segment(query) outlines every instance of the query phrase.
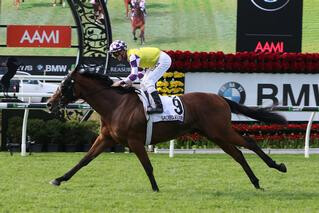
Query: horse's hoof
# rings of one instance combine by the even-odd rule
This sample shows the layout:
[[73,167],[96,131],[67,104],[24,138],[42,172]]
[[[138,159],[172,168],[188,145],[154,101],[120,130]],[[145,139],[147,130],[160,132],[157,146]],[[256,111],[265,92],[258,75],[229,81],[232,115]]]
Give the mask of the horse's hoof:
[[286,173],[287,172],[287,168],[286,168],[285,164],[281,163],[279,166],[279,171],[284,172],[282,173]]
[[55,179],[49,182],[51,185],[57,186],[60,186],[61,182]]
[[257,188],[257,190],[264,191],[265,191],[265,189],[260,187],[261,188]]

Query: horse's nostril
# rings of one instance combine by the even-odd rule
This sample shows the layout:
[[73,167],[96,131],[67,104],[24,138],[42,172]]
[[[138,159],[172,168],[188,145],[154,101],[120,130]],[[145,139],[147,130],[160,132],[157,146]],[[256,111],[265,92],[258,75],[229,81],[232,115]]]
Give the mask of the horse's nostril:
[[50,103],[48,103],[46,104],[49,109],[52,105],[51,103]]

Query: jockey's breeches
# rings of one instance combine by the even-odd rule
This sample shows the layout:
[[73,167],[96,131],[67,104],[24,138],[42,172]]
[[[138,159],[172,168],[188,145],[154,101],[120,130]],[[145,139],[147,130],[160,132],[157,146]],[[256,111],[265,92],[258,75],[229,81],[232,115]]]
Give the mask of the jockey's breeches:
[[147,70],[141,82],[141,89],[150,93],[156,90],[155,85],[156,83],[170,67],[171,65],[171,60],[170,56],[166,53],[162,51],[161,52],[159,58],[155,67],[148,69]]

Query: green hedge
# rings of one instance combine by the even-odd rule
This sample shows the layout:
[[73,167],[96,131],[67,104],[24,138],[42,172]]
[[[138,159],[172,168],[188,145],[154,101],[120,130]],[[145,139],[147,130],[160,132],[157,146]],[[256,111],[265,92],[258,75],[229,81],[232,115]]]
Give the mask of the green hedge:
[[[46,121],[39,119],[29,119],[27,127],[27,134],[33,140],[37,143],[48,144],[50,143],[63,145],[66,144],[74,144],[79,145],[88,144],[92,142],[97,136],[99,131],[99,122],[95,121],[87,121],[80,123],[76,121],[68,121],[64,122],[57,119],[50,120]],[[21,143],[22,121],[24,120],[20,117],[13,117],[9,119],[7,135],[13,143]]]

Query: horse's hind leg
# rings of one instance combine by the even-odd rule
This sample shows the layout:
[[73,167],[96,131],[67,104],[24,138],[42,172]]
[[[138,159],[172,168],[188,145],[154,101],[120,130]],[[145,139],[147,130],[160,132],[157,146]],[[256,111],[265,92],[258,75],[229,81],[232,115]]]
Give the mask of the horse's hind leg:
[[134,140],[130,140],[128,143],[131,150],[135,153],[142,165],[148,177],[152,187],[153,191],[154,191],[158,192],[159,190],[158,186],[156,182],[155,178],[153,174],[153,168],[146,151],[144,145],[138,141]]
[[235,145],[244,147],[256,153],[270,168],[274,168],[278,170],[278,171],[285,172],[287,171],[286,167],[283,163],[279,164],[278,164],[271,158],[265,153],[262,150],[252,138],[248,137],[243,137],[239,135],[236,131],[231,128],[227,128],[229,129],[224,129],[224,131],[220,131],[224,134],[219,137],[224,139],[222,140],[226,143],[231,143]]
[[80,161],[80,162],[71,169],[66,173],[62,176],[51,181],[50,183],[53,185],[58,186],[60,185],[62,181],[67,181],[78,171],[83,167],[89,164],[90,162],[107,148],[112,146],[116,143],[110,138],[108,138],[106,139],[101,133],[96,139],[93,145],[87,153]]
[[220,142],[218,141],[213,141],[217,144],[222,148],[224,152],[228,154],[236,161],[240,164],[249,178],[251,182],[257,190],[258,189],[263,189],[261,188],[260,188],[259,181],[258,179],[253,172],[250,167],[241,151],[236,147],[234,145],[227,143]]
[[249,144],[245,147],[255,152],[259,157],[263,159],[263,160],[270,168],[274,168],[278,170],[279,171],[283,172],[287,172],[287,168],[286,168],[285,164],[282,163],[278,164],[262,150],[252,138],[248,137],[243,137],[247,144]]

